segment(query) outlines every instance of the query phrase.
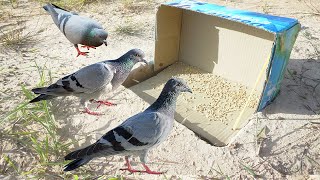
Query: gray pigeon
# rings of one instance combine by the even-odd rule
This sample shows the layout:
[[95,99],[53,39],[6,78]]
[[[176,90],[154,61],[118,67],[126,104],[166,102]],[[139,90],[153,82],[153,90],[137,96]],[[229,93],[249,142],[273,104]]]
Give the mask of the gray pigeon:
[[[144,111],[129,118],[117,127],[108,132],[93,144],[85,148],[72,152],[65,156],[65,160],[74,160],[66,165],[64,171],[71,171],[87,163],[95,157],[99,157],[115,155],[125,155],[125,157],[127,168],[121,170],[127,170],[132,173],[137,172],[144,172],[150,174],[160,174],[163,172],[157,172],[150,170],[146,164],[147,162],[147,154],[149,150],[163,142],[168,136],[173,127],[174,119],[174,113],[175,111],[177,98],[181,92],[193,92],[182,79],[175,78],[171,78],[165,85],[160,95],[156,101]],[[129,159],[131,155],[137,155],[139,156],[145,171],[136,170],[132,169]]]
[[54,22],[70,42],[73,43],[78,53],[77,57],[80,55],[85,55],[89,52],[81,52],[78,47],[78,44],[81,44],[89,50],[89,48],[94,48],[100,46],[104,43],[107,47],[107,40],[108,34],[102,27],[99,23],[89,18],[81,16],[74,12],[70,12],[57,6],[49,3],[43,7],[51,16]]
[[125,81],[134,65],[139,62],[147,63],[147,61],[143,59],[145,56],[143,51],[139,49],[132,49],[123,55],[119,58],[115,60],[109,60],[96,63],[85,67],[72,74],[66,76],[60,79],[55,83],[47,87],[37,88],[31,90],[36,94],[40,94],[39,96],[30,101],[30,103],[37,102],[43,100],[51,99],[56,97],[63,96],[68,96],[73,95],[81,98],[80,102],[85,108],[84,112],[89,114],[96,115],[100,115],[99,113],[91,111],[87,108],[88,101],[95,102],[100,104],[104,104],[109,106],[114,104],[107,101],[100,101],[94,100],[104,93],[107,93],[115,90]]

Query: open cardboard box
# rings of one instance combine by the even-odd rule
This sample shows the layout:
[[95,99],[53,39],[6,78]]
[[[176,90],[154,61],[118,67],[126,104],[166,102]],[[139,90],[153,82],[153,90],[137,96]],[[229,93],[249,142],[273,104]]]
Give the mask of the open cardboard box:
[[[187,0],[180,0],[163,4],[158,9],[156,17],[157,18],[154,61],[150,68],[140,69],[136,69],[129,79],[135,79],[143,82],[129,88],[148,102],[153,103],[160,93],[161,89],[154,87],[167,81],[161,71],[178,61],[199,68],[205,73],[212,73],[222,77],[233,82],[241,84],[249,89],[249,96],[254,93],[258,95],[259,99],[255,107],[249,108],[245,102],[240,110],[228,117],[232,119],[228,125],[224,124],[219,121],[212,121],[199,112],[190,107],[190,102],[179,101],[176,112],[176,120],[182,123],[187,127],[214,145],[219,146],[227,145],[238,130],[246,124],[251,115],[258,111],[260,111],[273,101],[280,89],[280,83],[283,77],[292,48],[300,28],[298,21],[294,19],[232,9],[222,6]],[[125,84],[130,84],[129,80]],[[189,84],[193,82],[186,82]]]

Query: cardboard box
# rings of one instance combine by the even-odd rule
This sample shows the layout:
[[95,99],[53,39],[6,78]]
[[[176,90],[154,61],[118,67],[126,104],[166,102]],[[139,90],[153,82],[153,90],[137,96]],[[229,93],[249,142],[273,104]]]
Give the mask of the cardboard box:
[[[183,100],[178,103],[176,114],[176,120],[180,122],[211,143],[217,146],[223,146],[229,143],[231,138],[245,125],[252,114],[263,109],[274,100],[278,93],[280,88],[280,84],[283,78],[293,45],[300,29],[300,25],[298,21],[294,19],[269,15],[246,11],[233,9],[222,6],[194,1],[186,0],[179,0],[162,4],[158,9],[156,17],[157,19],[155,43],[155,50],[153,72],[160,72],[159,74],[136,85],[130,88],[136,93],[151,104],[160,94],[161,88],[154,87],[166,82],[166,77],[171,76],[161,72],[169,66],[178,61],[198,68],[204,73],[211,73],[222,77],[231,82],[247,87],[249,96],[244,102],[240,110],[227,117],[232,119],[228,124],[224,124],[218,121],[213,121],[200,112],[188,107],[193,104]],[[256,105],[250,108],[248,104],[254,93],[257,94],[259,99]],[[198,83],[198,86],[205,86],[205,84]],[[212,101],[208,98],[202,101]],[[150,77],[150,71],[146,77]]]

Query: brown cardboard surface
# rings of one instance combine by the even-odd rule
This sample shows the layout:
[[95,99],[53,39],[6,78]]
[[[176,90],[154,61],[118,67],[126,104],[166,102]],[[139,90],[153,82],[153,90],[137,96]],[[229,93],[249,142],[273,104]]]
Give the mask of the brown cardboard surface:
[[[211,143],[217,146],[222,146],[228,143],[233,134],[237,132],[232,130],[232,126],[240,113],[244,103],[243,102],[247,99],[236,96],[231,93],[238,91],[237,89],[231,90],[227,90],[222,88],[226,84],[216,83],[228,81],[220,77],[219,81],[215,81],[213,88],[216,91],[221,95],[214,97],[207,95],[207,88],[200,86],[205,86],[200,83],[204,74],[207,77],[211,76],[212,80],[219,77],[214,75],[214,74],[199,70],[197,71],[190,71],[192,67],[183,63],[175,63],[155,76],[130,88],[133,91],[149,103],[153,103],[160,93],[167,80],[173,76],[182,76],[187,82],[189,86],[193,90],[193,94],[185,93],[180,96],[178,100],[175,118],[179,122],[183,123],[187,127],[192,130]],[[205,105],[214,102],[220,105],[215,105],[214,110],[207,107],[204,109],[211,111],[211,114],[216,114],[216,116],[207,116],[204,112],[196,110],[199,105]],[[250,107],[246,108],[244,114],[240,120],[240,126],[243,126],[246,121],[255,110],[251,105]],[[234,105],[227,105],[226,103],[238,104],[239,108],[229,108]],[[234,101],[227,97],[233,97],[237,97]],[[255,96],[255,102],[258,103],[258,96]],[[236,100],[240,98],[242,103]],[[222,96],[221,93],[227,93]],[[216,99],[218,96],[219,100]]]
[[156,71],[163,69],[167,66],[177,61],[179,53],[180,39],[181,22],[182,14],[182,10],[175,8],[166,6],[166,8],[160,8],[157,13],[156,39],[155,50],[155,59],[158,59],[154,63],[155,72]]
[[126,87],[130,87],[139,83],[157,74],[156,73],[154,70],[154,68],[153,64],[149,64],[147,65],[140,65],[136,67],[134,67],[125,81],[122,85]]
[[[265,61],[269,61],[270,55],[273,47],[274,35],[271,33],[261,30],[239,23],[191,11],[185,10],[183,12],[179,59],[181,61],[209,72],[213,72],[226,78],[232,81],[239,82],[247,86],[252,88],[261,69]],[[261,91],[263,88],[265,77],[259,84],[257,89]]]
[[[202,14],[198,12],[190,11],[164,5],[161,5],[158,10],[157,15],[155,50],[154,71],[160,71],[178,61],[200,68],[205,73],[212,73],[221,76],[227,80],[233,82],[238,83],[251,89],[255,89],[257,94],[261,94],[268,75],[264,72],[256,87],[255,83],[261,71],[267,71],[262,69],[265,63],[269,61],[271,56],[275,35],[269,32],[237,22],[235,22],[218,17]],[[176,120],[182,123],[187,127],[213,144],[218,146],[222,146],[228,144],[230,140],[237,132],[231,128],[239,115],[241,110],[232,113],[229,117],[229,124],[213,121],[200,112],[189,107],[190,102],[183,100],[179,100],[176,112]],[[160,93],[161,89],[155,88],[164,84],[173,74],[164,75],[162,71],[159,74],[130,88],[147,102],[151,103],[157,98]],[[247,123],[248,119],[256,110],[257,106],[245,108],[243,114],[240,119],[240,128]],[[210,103],[210,99],[201,100]]]

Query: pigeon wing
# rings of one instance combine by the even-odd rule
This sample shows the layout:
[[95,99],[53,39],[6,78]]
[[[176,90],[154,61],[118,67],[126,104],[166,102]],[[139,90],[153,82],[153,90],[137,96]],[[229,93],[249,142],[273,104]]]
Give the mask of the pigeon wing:
[[71,43],[76,44],[83,44],[83,42],[87,41],[88,35],[87,33],[91,31],[91,29],[97,28],[98,29],[103,29],[103,28],[99,23],[92,19],[86,17],[78,16],[62,16],[61,18],[62,22],[59,26],[60,31],[64,34]]
[[102,155],[106,156],[111,155],[123,153],[128,153],[131,151],[137,151],[147,149],[151,147],[156,144],[163,134],[163,127],[161,126],[160,113],[148,113],[142,112],[128,119],[121,125],[108,132],[95,143],[85,148],[70,153],[64,158],[67,160],[75,159],[90,156],[90,157]]
[[85,93],[89,94],[94,92],[100,90],[110,83],[112,79],[114,74],[114,70],[110,67],[105,64],[101,63],[96,63],[83,68],[78,71],[59,80],[56,84],[67,87],[73,90],[73,93]]
[[80,93],[90,94],[95,92],[104,88],[108,85],[112,88],[111,81],[113,77],[115,70],[105,64],[101,63],[96,63],[83,68],[76,72],[60,79],[55,83],[46,88],[36,88],[31,91],[37,94],[42,94],[58,96],[64,96],[74,94],[82,94]]

